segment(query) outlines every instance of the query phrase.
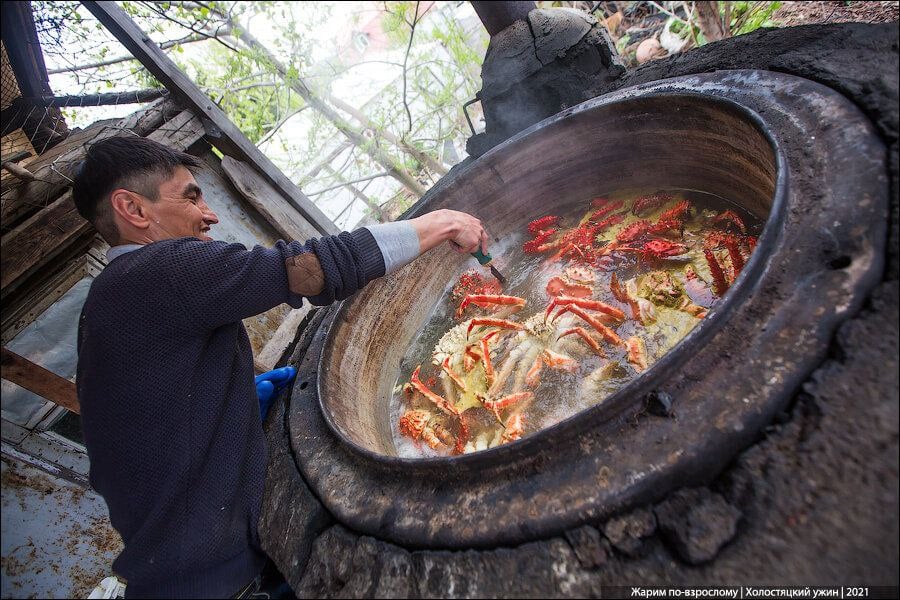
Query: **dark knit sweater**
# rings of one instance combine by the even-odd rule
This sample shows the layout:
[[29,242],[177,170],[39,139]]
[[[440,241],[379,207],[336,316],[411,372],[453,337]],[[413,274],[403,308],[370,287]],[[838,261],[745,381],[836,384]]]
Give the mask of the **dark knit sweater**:
[[320,306],[348,297],[384,271],[384,260],[370,231],[362,229],[301,244],[280,242],[272,249],[188,238],[156,242],[115,258],[93,283],[80,318],[77,381],[85,443],[89,453],[91,485],[106,499],[112,524],[123,537],[124,549],[112,566],[127,582],[127,597],[220,597],[232,595],[258,573],[264,562],[257,531],[265,475],[266,451],[255,388],[251,346],[241,320],[283,303],[299,308],[303,300],[289,291],[285,258],[305,252],[316,252],[326,278],[324,292],[308,300]]

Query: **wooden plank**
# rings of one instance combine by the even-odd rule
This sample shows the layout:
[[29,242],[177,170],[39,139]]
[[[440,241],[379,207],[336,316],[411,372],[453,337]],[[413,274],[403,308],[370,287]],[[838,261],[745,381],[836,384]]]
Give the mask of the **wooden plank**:
[[46,369],[3,347],[0,359],[0,376],[5,379],[22,387],[75,413],[80,414],[80,406],[77,399],[76,384]]
[[39,96],[52,94],[31,8],[30,2],[3,2],[0,10],[2,25],[2,37],[9,61],[16,78],[19,89],[24,96]]
[[51,204],[37,213],[8,234],[4,235],[0,244],[0,271],[0,296],[5,298],[19,282],[62,252],[73,242],[83,236],[93,234],[93,227],[78,214],[70,191]]
[[55,302],[67,291],[85,276],[86,272],[84,259],[77,258],[63,265],[61,270],[37,284],[21,298],[12,301],[4,299],[0,339],[1,344],[7,344],[26,327]]
[[256,358],[256,363],[265,367],[265,370],[271,370],[275,368],[284,353],[285,349],[294,341],[299,327],[313,308],[309,303],[300,308],[291,310],[268,342]]
[[204,137],[205,131],[201,119],[189,110],[184,110],[173,118],[148,135],[147,138],[158,142],[168,147],[182,151],[186,150]]
[[223,153],[256,166],[264,178],[297,210],[323,234],[333,234],[338,232],[337,228],[287,176],[282,172],[248,139],[217,105],[196,86],[177,66],[134,22],[115,2],[87,0],[82,3],[169,91],[184,101],[186,106],[208,119],[207,136]]
[[59,144],[28,163],[28,169],[35,175],[36,181],[15,185],[3,193],[0,217],[5,228],[13,227],[17,220],[23,218],[38,207],[47,205],[70,186],[76,166],[83,160],[90,145],[103,139],[123,134],[128,135],[127,131],[143,136],[162,126],[166,119],[177,114],[174,101],[163,98],[147,108],[122,119],[111,119],[95,122],[83,130],[74,133],[63,143]]
[[244,162],[225,155],[221,161],[222,170],[228,179],[241,194],[285,240],[289,241],[293,240],[304,241],[312,237],[318,237],[319,233],[314,226],[304,219],[298,212],[293,210],[283,202],[282,196],[251,166]]

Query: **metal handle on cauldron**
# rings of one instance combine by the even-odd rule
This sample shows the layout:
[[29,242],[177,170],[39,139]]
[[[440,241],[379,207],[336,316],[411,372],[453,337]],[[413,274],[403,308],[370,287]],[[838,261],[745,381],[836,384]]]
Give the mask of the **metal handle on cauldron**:
[[463,112],[467,122],[469,126],[473,136],[477,134],[475,130],[467,110],[468,106],[480,101],[480,97],[477,93],[476,96],[462,105]]

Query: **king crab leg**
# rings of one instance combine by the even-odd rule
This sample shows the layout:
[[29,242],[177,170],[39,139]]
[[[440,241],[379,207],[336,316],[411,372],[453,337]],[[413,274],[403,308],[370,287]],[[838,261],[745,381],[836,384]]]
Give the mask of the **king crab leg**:
[[456,318],[461,318],[465,310],[470,303],[483,308],[491,305],[506,306],[514,306],[518,311],[526,304],[526,300],[520,297],[504,295],[470,294],[464,298],[456,312]]
[[467,373],[471,371],[474,367],[481,359],[481,355],[470,347],[466,347],[463,362],[464,360],[464,368]]
[[544,349],[542,353],[543,362],[547,364],[549,367],[570,372],[576,371],[578,367],[578,363],[576,360],[553,351],[549,349]]
[[496,400],[489,400],[482,398],[483,405],[489,410],[494,413],[499,421],[499,411],[509,407],[522,401],[533,399],[533,393],[529,391],[524,391],[511,394]]
[[420,380],[419,375],[421,364],[414,370],[410,381],[414,388],[421,393],[438,407],[442,411],[450,415],[457,416],[460,414],[459,410],[442,397],[432,391]]
[[506,423],[504,432],[501,437],[501,441],[504,443],[515,441],[521,438],[524,432],[524,417],[521,413],[517,413],[509,418]]
[[452,380],[454,382],[465,392],[467,389],[465,383],[459,376],[452,368],[450,364],[451,357],[449,355],[443,362],[441,366],[442,368]]
[[728,237],[725,242],[725,245],[732,263],[733,271],[733,278],[735,280],[745,265],[744,259],[740,251],[738,244],[738,240],[732,237]]
[[540,384],[539,376],[543,366],[542,359],[542,355],[539,354],[525,376],[525,385],[534,388]]
[[558,316],[565,312],[571,312],[585,321],[601,334],[604,340],[609,343],[621,346],[623,344],[622,340],[614,331],[586,312],[578,306],[574,304],[568,304],[556,315]]
[[721,266],[718,261],[714,253],[708,249],[704,249],[704,255],[709,266],[713,281],[715,294],[719,296],[724,295],[728,288],[728,284]]
[[625,315],[621,310],[600,301],[582,298],[566,296],[557,296],[552,299],[545,313],[545,320],[556,306],[560,306],[575,305],[579,307],[601,312],[612,317],[618,321],[624,321]]
[[518,331],[524,330],[524,326],[519,323],[503,319],[489,318],[476,318],[471,320],[467,329],[467,339],[469,336],[473,328],[480,326],[486,326],[499,327],[505,329],[520,330]]
[[629,295],[626,290],[622,288],[615,272],[613,272],[611,277],[610,288],[614,298],[619,301],[628,304],[631,310],[633,320],[634,320],[644,325],[639,305],[636,300]]
[[492,386],[494,379],[494,370],[491,362],[489,346],[488,346],[490,339],[501,333],[499,331],[495,331],[483,337],[480,341],[483,362],[484,364],[485,375],[488,386]]
[[576,334],[580,336],[594,351],[597,354],[601,357],[605,357],[605,354],[596,339],[594,339],[583,327],[575,327],[564,332],[558,337],[561,338],[571,334]]

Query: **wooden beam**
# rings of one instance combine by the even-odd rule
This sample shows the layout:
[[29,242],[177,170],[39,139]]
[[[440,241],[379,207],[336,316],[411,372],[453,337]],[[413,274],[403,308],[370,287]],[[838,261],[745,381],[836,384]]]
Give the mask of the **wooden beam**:
[[0,9],[2,25],[2,37],[12,69],[15,75],[20,90],[23,96],[35,96],[52,95],[47,73],[31,9],[30,2],[0,2]]
[[75,413],[80,414],[80,405],[77,398],[76,385],[72,382],[46,369],[3,347],[0,359],[0,377],[22,387]]
[[25,181],[32,181],[36,178],[31,172],[15,163],[11,161],[2,161],[2,168],[20,180]]
[[22,97],[17,100],[29,105],[45,107],[79,107],[136,104],[151,102],[168,95],[165,90],[153,89],[146,89],[133,91],[77,95]]
[[208,120],[207,136],[218,149],[235,158],[255,165],[266,180],[322,234],[338,233],[337,228],[312,201],[249,140],[214,102],[187,77],[157,44],[153,42],[115,2],[87,0],[82,3],[170,92],[184,101],[186,106]]
[[296,240],[303,242],[312,237],[319,237],[319,232],[296,212],[285,205],[280,194],[259,175],[257,171],[248,164],[225,155],[221,161],[222,169],[227,178],[241,194],[286,241]]
[[295,340],[298,329],[314,307],[308,303],[297,309],[292,309],[286,316],[270,339],[262,349],[255,360],[255,364],[262,367],[267,371],[275,368],[287,348]]
[[71,243],[85,235],[93,235],[93,227],[78,214],[71,193],[69,191],[53,203],[40,211],[3,237],[0,246],[0,294],[4,298],[26,277],[65,250]]
[[35,207],[45,206],[70,187],[77,165],[85,158],[87,147],[91,144],[112,136],[128,134],[125,129],[141,136],[146,136],[159,127],[168,119],[178,114],[174,100],[160,99],[144,110],[140,110],[122,119],[109,119],[93,123],[84,129],[72,134],[65,143],[49,150],[28,163],[28,169],[36,176],[34,181],[16,184],[3,194],[0,216],[4,230],[15,227],[18,221],[35,211]]
[[145,137],[176,150],[185,151],[199,141],[205,136],[205,130],[201,120],[191,110],[184,110]]

